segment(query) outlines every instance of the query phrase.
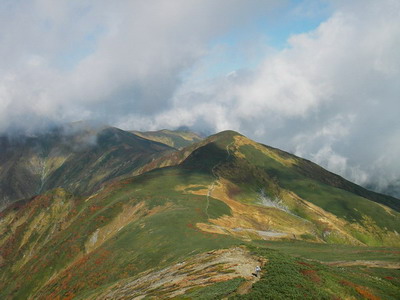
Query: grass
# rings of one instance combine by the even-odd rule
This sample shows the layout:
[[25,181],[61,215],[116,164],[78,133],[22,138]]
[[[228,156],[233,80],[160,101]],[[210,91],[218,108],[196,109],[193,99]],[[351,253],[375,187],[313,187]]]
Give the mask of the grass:
[[205,287],[195,288],[181,296],[175,297],[171,299],[178,300],[194,299],[205,300],[214,300],[221,299],[227,296],[236,291],[239,286],[245,281],[243,278],[235,278],[230,280],[213,284]]
[[135,132],[133,133],[145,138],[165,144],[178,149],[188,146],[192,144],[201,140],[201,138],[196,134],[189,132],[179,131],[159,130],[161,131],[145,132]]
[[[372,201],[349,192],[323,183],[303,175],[294,167],[288,167],[282,164],[258,150],[250,145],[245,145],[240,147],[240,151],[246,156],[246,159],[253,170],[262,169],[265,174],[259,173],[255,180],[259,180],[264,177],[268,181],[273,181],[282,188],[293,191],[302,198],[347,221],[367,225],[377,224],[381,229],[400,232],[400,222],[398,222],[400,215],[398,212],[394,211],[390,214],[378,204]],[[371,217],[370,224],[366,224],[365,216]],[[272,187],[267,185],[267,192],[271,192]],[[263,182],[257,182],[256,185],[261,185]]]
[[400,248],[390,247],[363,247],[347,245],[313,243],[301,241],[257,241],[253,243],[258,246],[265,247],[278,250],[289,255],[327,262],[334,261],[343,261],[364,260],[375,261],[400,262]]
[[[206,196],[190,195],[183,195],[175,190],[175,186],[184,182],[193,183],[206,182],[213,177],[190,173],[189,177],[185,172],[172,167],[148,173],[144,176],[125,181],[118,189],[114,189],[104,195],[100,195],[87,204],[80,216],[65,233],[80,232],[80,237],[75,240],[67,239],[59,245],[65,249],[65,255],[54,257],[46,264],[65,266],[77,256],[70,256],[72,249],[84,250],[83,246],[94,231],[107,224],[118,215],[124,205],[138,203],[144,201],[149,212],[160,207],[167,207],[153,213],[148,213],[137,220],[125,225],[115,236],[107,241],[88,255],[84,255],[45,287],[40,291],[40,297],[68,296],[68,291],[74,291],[75,294],[93,290],[124,278],[131,277],[145,270],[164,267],[198,253],[228,247],[239,242],[228,236],[222,236],[215,234],[203,232],[196,227],[197,222],[207,222],[207,217],[205,213]],[[225,214],[230,215],[230,208],[220,200],[209,198],[209,206],[210,216],[217,217]],[[42,269],[34,276],[38,279],[33,281],[38,286],[51,275]],[[32,286],[17,293],[28,293],[32,290]]]
[[[178,191],[177,186],[193,185],[210,186],[216,179],[211,170],[218,164],[214,170],[220,176],[232,181],[240,190],[234,193],[234,197],[254,196],[262,186],[268,195],[274,196],[283,188],[291,190],[307,200],[349,221],[372,226],[375,222],[382,228],[400,231],[399,214],[390,215],[380,206],[366,199],[303,176],[293,168],[288,167],[265,155],[251,146],[240,147],[247,160],[227,155],[226,146],[232,142],[232,132],[225,132],[220,139],[195,150],[181,166],[154,170],[139,176],[114,183],[105,187],[99,194],[88,201],[76,198],[67,200],[73,202],[68,218],[69,223],[48,240],[44,237],[53,232],[48,227],[41,236],[33,232],[29,242],[39,242],[35,255],[17,271],[12,271],[11,266],[19,260],[27,248],[19,249],[19,244],[26,229],[25,225],[18,227],[6,250],[11,256],[2,274],[6,281],[0,285],[0,298],[12,297],[16,299],[37,298],[72,298],[78,295],[90,295],[124,278],[133,278],[142,272],[151,269],[156,270],[206,251],[238,245],[240,241],[229,236],[203,232],[195,224],[208,222],[206,213],[207,197]],[[249,295],[233,297],[237,299],[331,299],[336,295],[358,298],[373,295],[389,299],[399,293],[398,271],[390,270],[355,268],[337,268],[324,265],[308,259],[324,261],[365,259],[399,262],[399,251],[394,248],[355,247],[299,242],[274,242],[256,241],[250,247],[254,255],[264,256],[268,261],[264,276],[254,286]],[[91,252],[86,254],[85,245],[94,232],[117,219],[125,206],[134,206],[144,202],[140,217],[121,225],[117,233]],[[201,297],[208,299],[229,295],[241,284],[238,279],[190,291],[186,296],[195,299]],[[230,208],[223,202],[209,197],[208,213],[210,217],[215,218],[231,214]],[[35,214],[53,204],[50,198],[39,198]],[[372,243],[370,235],[354,232],[357,239]],[[304,234],[303,238],[311,240],[314,235]],[[366,220],[364,215],[370,215],[372,220]]]
[[[261,249],[254,250],[252,251],[265,257],[269,260],[268,263],[266,273],[262,274],[260,280],[254,284],[249,294],[232,297],[234,299],[320,299],[329,299],[329,294],[320,289],[315,289],[314,281],[319,283],[321,280],[319,276],[313,272],[311,272],[312,269],[306,266],[300,265],[291,257],[272,250]],[[300,272],[303,270],[310,270],[310,272]],[[304,274],[310,274],[310,276],[304,276]]]
[[399,270],[391,270],[387,271],[379,269],[370,271],[361,270],[356,268],[340,268],[327,266],[314,261],[305,260],[302,258],[297,258],[283,253],[279,251],[262,247],[257,247],[249,246],[254,255],[262,256],[269,260],[264,269],[260,280],[254,284],[250,292],[245,295],[237,295],[232,297],[232,299],[339,299],[347,298],[366,299],[395,299],[400,293],[400,286],[398,282],[392,278],[398,278],[400,273]]

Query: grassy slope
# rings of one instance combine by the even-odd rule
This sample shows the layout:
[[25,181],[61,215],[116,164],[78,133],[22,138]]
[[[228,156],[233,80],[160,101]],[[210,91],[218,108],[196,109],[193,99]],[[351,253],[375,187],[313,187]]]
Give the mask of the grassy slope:
[[357,260],[370,261],[383,261],[396,263],[400,263],[400,248],[390,247],[363,247],[348,245],[328,244],[314,243],[302,241],[294,241],[255,241],[254,244],[261,247],[274,249],[293,256],[317,260],[325,262],[342,261],[353,261]]
[[[269,177],[274,179],[282,187],[293,191],[301,197],[315,204],[340,217],[353,221],[358,221],[362,219],[362,213],[370,216],[376,213],[384,213],[385,209],[371,202],[375,199],[376,193],[363,190],[364,197],[336,187],[337,186],[328,184],[328,179],[315,179],[311,176],[306,176],[298,171],[297,164],[302,165],[304,160],[297,158],[292,158],[296,161],[294,166],[286,166],[270,157],[268,157],[250,145],[245,145],[240,147],[240,151],[244,154],[249,162],[262,169]],[[377,217],[375,220],[381,222],[380,226],[387,226],[392,230],[395,222],[391,222],[394,218],[389,218],[388,222],[381,220]],[[389,206],[392,201],[392,197],[381,195],[382,202]],[[359,187],[360,191],[363,188]]]
[[133,134],[114,128],[104,128],[95,130],[83,129],[72,132],[65,132],[60,129],[37,137],[28,137],[17,140],[10,140],[6,138],[0,138],[0,209],[3,204],[34,196],[56,187],[62,187],[78,194],[89,194],[100,187],[103,183],[114,178],[134,171],[166,152],[175,150],[166,145],[139,137]]
[[[232,245],[235,239],[202,232],[195,227],[196,222],[206,221],[204,210],[206,203],[204,196],[184,195],[173,190],[175,186],[183,182],[201,184],[208,184],[211,177],[200,174],[188,174],[181,170],[173,168],[155,171],[133,179],[110,186],[100,194],[88,200],[77,200],[71,222],[62,231],[58,232],[47,241],[43,241],[42,247],[22,266],[14,272],[12,268],[17,262],[17,258],[9,257],[2,251],[6,264],[2,269],[4,281],[0,289],[0,296],[12,295],[18,299],[34,294],[39,297],[60,295],[66,297],[110,283],[122,278],[132,276],[147,269],[165,266],[188,255]],[[122,225],[120,230],[114,233],[102,244],[88,252],[88,242],[98,228],[104,227],[118,219],[124,209],[143,203],[143,207],[137,211],[137,215]],[[16,255],[23,235],[29,232],[29,222],[27,222],[5,241],[7,251]],[[213,218],[230,213],[229,207],[217,200],[210,199],[209,207]],[[33,200],[40,203],[43,198],[38,198]],[[23,213],[25,205],[18,209]],[[58,274],[52,281],[48,280]],[[46,286],[39,290],[42,285]]]
[[[297,167],[303,163],[302,159],[281,151],[255,143],[232,131],[227,131],[211,137],[209,143],[205,143],[193,151],[189,157],[181,163],[183,168],[215,174],[219,179],[223,178],[232,184],[227,193],[235,200],[254,205],[260,205],[259,197],[261,189],[269,199],[278,199],[294,214],[316,225],[310,232],[304,233],[304,238],[319,239],[332,243],[359,243],[378,246],[385,245],[399,245],[400,214],[394,210],[375,202],[376,192],[369,199],[328,184],[305,175]],[[380,200],[387,200],[391,204],[391,197],[380,195]],[[358,187],[365,195],[370,196],[368,191]],[[285,219],[289,220],[292,216],[287,213]]]
[[[354,259],[354,251],[360,254],[359,259],[371,258],[368,252],[375,252],[373,258],[381,260],[387,259],[389,250],[381,251],[383,249],[360,247],[348,247],[295,242],[290,243],[274,242],[262,243],[253,243],[247,245],[255,257],[262,257],[268,261],[262,269],[261,280],[253,284],[246,294],[241,294],[240,279],[219,283],[209,286],[196,288],[173,299],[221,299],[225,297],[231,299],[370,299],[396,299],[400,291],[400,269],[371,268],[359,266],[355,267],[334,267],[322,264],[315,259],[316,258],[322,261],[331,260],[333,255],[337,259]],[[388,257],[399,264],[399,255]],[[398,248],[390,250],[398,252]],[[271,248],[280,248],[278,251]],[[339,247],[340,253],[336,253]],[[313,260],[307,258],[312,256]]]
[[[391,196],[385,195],[368,190],[322,168],[316,164],[302,158],[297,165],[296,168],[300,174],[324,184],[339,188],[352,193],[371,200],[378,203],[381,203],[395,210],[400,211],[400,200]],[[275,151],[282,151],[275,149]]]
[[136,131],[132,131],[132,133],[147,139],[165,144],[169,146],[177,149],[181,149],[190,145],[197,142],[202,141],[200,140],[204,139],[195,133],[187,131],[180,131],[178,130],[174,131],[163,129],[165,130],[153,131],[144,132]]
[[[91,295],[124,278],[133,278],[145,270],[164,267],[198,253],[242,243],[231,236],[201,231],[195,224],[208,222],[207,214],[214,220],[233,217],[232,209],[223,201],[217,199],[220,194],[215,193],[210,197],[200,193],[181,191],[177,186],[192,186],[192,191],[206,191],[217,179],[229,181],[233,187],[228,191],[232,199],[256,207],[272,217],[279,214],[292,218],[287,214],[275,209],[262,208],[257,201],[258,190],[263,187],[269,196],[282,196],[289,188],[311,202],[319,205],[351,223],[363,225],[364,217],[358,218],[354,212],[348,215],[345,208],[341,210],[331,206],[332,201],[341,201],[351,209],[354,204],[362,216],[372,213],[363,204],[376,205],[371,201],[308,178],[302,179],[291,163],[296,160],[274,152],[265,153],[254,145],[245,140],[238,140],[235,132],[225,132],[204,141],[189,155],[183,155],[179,166],[155,170],[136,177],[113,183],[97,194],[86,199],[73,197],[60,189],[24,203],[19,203],[2,213],[0,249],[0,262],[2,266],[0,273],[0,298],[24,299],[29,295],[35,298],[72,298],[76,295]],[[366,285],[377,295],[391,295],[398,291],[398,286],[385,285],[378,289],[372,277],[363,282],[360,276],[366,272],[355,268],[348,274],[337,268],[311,263],[311,267],[298,263],[299,259],[269,250],[254,250],[257,255],[263,255],[270,259],[271,274],[278,275],[267,282],[262,280],[251,290],[250,299],[269,290],[272,299],[285,285],[290,296],[330,296],[335,289],[346,295],[357,297]],[[368,222],[378,223],[377,218],[386,219],[380,226],[398,226],[398,216],[376,204],[381,210],[375,209]],[[385,238],[376,234],[386,234],[372,226],[369,233],[360,239],[368,243],[371,239],[383,243]],[[390,272],[375,270],[371,273],[379,277],[393,277]],[[326,190],[313,198],[316,186]],[[215,289],[231,291],[231,283]],[[296,244],[299,251],[307,252],[307,246]],[[309,210],[295,211],[307,218]],[[301,292],[295,283],[300,283]],[[261,241],[257,246],[264,246]],[[313,216],[308,217],[314,222]]]
[[268,263],[262,275],[261,280],[255,283],[249,293],[245,295],[237,295],[231,298],[236,299],[347,299],[396,299],[400,292],[400,281],[395,279],[400,275],[399,270],[366,269],[354,268],[339,268],[327,266],[314,261],[306,260],[302,258],[296,258],[268,248],[252,247],[253,253],[264,257],[268,259]]
[[61,186],[72,192],[79,194],[89,194],[101,186],[103,183],[125,174],[130,173],[156,158],[162,153],[173,150],[169,147],[160,143],[147,140],[127,132],[114,128],[106,128],[97,135],[97,140],[95,146],[81,151],[75,152],[61,167],[57,169],[51,174],[45,184],[46,190],[56,186]]

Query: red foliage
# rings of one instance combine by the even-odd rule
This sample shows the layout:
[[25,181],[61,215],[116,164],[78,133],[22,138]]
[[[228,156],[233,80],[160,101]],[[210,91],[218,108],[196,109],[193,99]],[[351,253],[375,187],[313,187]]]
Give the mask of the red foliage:
[[320,281],[321,283],[321,278],[320,278],[315,270],[306,269],[304,270],[300,270],[300,271],[304,276],[308,277],[311,281],[319,283]]
[[60,296],[52,295],[53,294],[50,295],[45,297],[46,300],[60,300]]
[[313,266],[311,264],[301,261],[297,261],[298,264],[306,266],[312,268]]
[[384,278],[389,280],[393,280],[396,278],[389,276],[384,277]]
[[66,293],[68,294],[62,299],[65,300],[70,300],[74,298],[75,296],[75,294],[71,292]]
[[95,212],[103,208],[104,207],[94,205],[90,207],[90,211],[93,212]]
[[194,230],[199,231],[199,230],[196,226],[191,223],[186,224],[187,227]]
[[364,287],[360,286],[357,286],[356,289],[357,292],[364,297],[369,300],[380,300],[380,298],[371,293],[371,292]]
[[354,287],[357,286],[353,283],[349,281],[345,280],[341,280],[340,283],[341,285],[346,286],[350,286]]
[[369,300],[380,300],[380,298],[376,296],[370,291],[365,287],[357,285],[357,284],[350,282],[346,280],[341,280],[340,283],[341,284],[345,286],[350,286],[354,288],[360,295]]

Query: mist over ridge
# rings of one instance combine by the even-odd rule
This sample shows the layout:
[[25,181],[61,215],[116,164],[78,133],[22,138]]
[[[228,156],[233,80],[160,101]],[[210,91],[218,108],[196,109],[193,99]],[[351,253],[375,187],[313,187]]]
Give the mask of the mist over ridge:
[[196,5],[180,0],[166,2],[160,1],[143,4],[138,1],[120,1],[117,5],[101,1],[82,3],[39,1],[5,1],[0,9],[1,41],[0,84],[0,135],[12,138],[21,135],[35,136],[59,125],[78,120],[89,120],[127,130],[147,131],[186,126],[192,130],[209,134],[228,129],[236,130],[256,141],[282,149],[311,160],[361,185],[399,196],[400,176],[400,127],[398,121],[400,82],[400,27],[399,20],[400,4],[395,1],[248,1],[199,1]]

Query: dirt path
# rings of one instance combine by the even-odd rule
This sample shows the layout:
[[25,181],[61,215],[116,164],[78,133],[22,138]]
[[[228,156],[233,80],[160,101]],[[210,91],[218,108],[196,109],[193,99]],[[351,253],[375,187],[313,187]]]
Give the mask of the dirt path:
[[128,279],[121,281],[113,286],[100,296],[96,296],[96,299],[142,299],[147,296],[153,296],[165,299],[174,297],[183,294],[188,290],[197,286],[206,286],[217,282],[226,281],[234,278],[241,277],[247,280],[239,287],[238,291],[242,294],[248,292],[251,287],[259,278],[252,275],[257,265],[263,266],[266,262],[250,255],[247,249],[240,247],[217,250],[198,255],[188,260],[158,271],[149,271],[141,274],[134,279]]

